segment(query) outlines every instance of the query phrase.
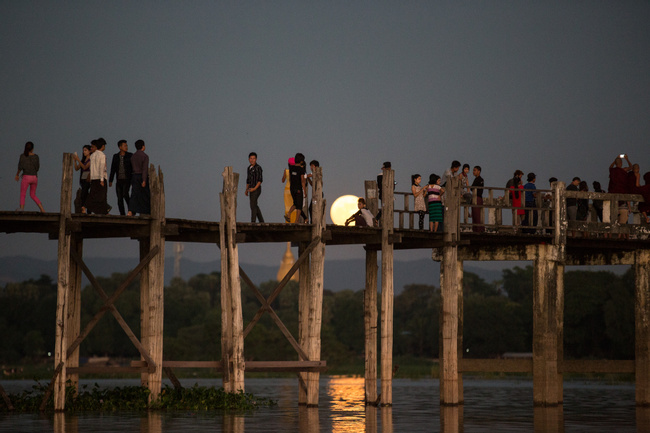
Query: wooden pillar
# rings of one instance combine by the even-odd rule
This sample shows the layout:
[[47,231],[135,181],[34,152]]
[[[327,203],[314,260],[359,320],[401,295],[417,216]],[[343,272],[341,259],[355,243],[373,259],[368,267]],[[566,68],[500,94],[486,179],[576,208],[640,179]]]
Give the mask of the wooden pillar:
[[[299,344],[305,353],[308,353],[309,317],[310,305],[309,303],[311,286],[310,285],[310,260],[308,256],[301,264],[299,270]],[[300,380],[299,383],[299,405],[307,405],[307,373],[299,373]],[[303,255],[308,244],[304,242],[299,243],[298,258]],[[305,360],[300,355],[298,360]]]
[[533,394],[535,406],[554,406],[562,403],[562,375],[559,368],[562,357],[561,349],[562,343],[563,314],[561,310],[563,305],[563,266],[557,262],[554,252],[555,247],[550,245],[539,245],[534,263],[533,310]]
[[237,197],[239,174],[233,172],[232,167],[226,167],[223,173],[224,183],[223,193],[226,206],[226,219],[224,228],[227,234],[226,239],[228,270],[228,286],[221,288],[229,291],[228,296],[230,300],[231,337],[232,351],[229,355],[231,365],[223,367],[231,369],[230,386],[226,391],[233,392],[244,391],[244,372],[245,366],[244,353],[243,324],[241,290],[241,285],[239,275],[239,268],[238,247],[236,241],[236,215]]
[[381,309],[381,406],[392,406],[393,342],[393,310],[394,298],[393,275],[393,247],[391,238],[394,228],[393,201],[394,173],[393,169],[383,169],[382,184],[382,216],[381,220],[382,234],[381,275],[382,298]]
[[[150,290],[148,264],[140,273],[140,277],[139,281],[140,287],[140,322],[141,335],[140,337],[142,346],[148,351],[149,345],[148,340],[149,332],[149,308],[148,303]],[[139,246],[139,255],[140,261],[144,260],[150,250],[150,238],[142,238],[138,240]],[[141,372],[141,387],[148,387],[149,379],[149,372]],[[141,361],[146,361],[146,359],[141,355]]]
[[73,155],[66,152],[63,156],[59,227],[58,240],[57,298],[55,343],[55,370],[61,370],[54,380],[54,411],[64,411],[65,399],[66,375],[67,358],[66,354],[68,343],[67,339],[69,334],[67,328],[68,300],[70,288],[70,275],[71,235],[67,228],[67,224],[71,216],[72,181],[73,177]]
[[366,180],[364,183],[365,191],[366,203],[368,210],[375,216],[378,212],[378,188],[376,180]]
[[646,250],[637,250],[636,253],[634,269],[636,282],[635,287],[636,298],[635,307],[635,370],[636,392],[636,402],[637,406],[650,406],[650,251]]
[[366,279],[364,293],[364,318],[365,340],[365,403],[371,405],[378,405],[377,392],[377,274],[378,270],[377,257],[377,251],[366,249]]
[[165,200],[163,174],[160,168],[157,174],[152,163],[149,168],[148,178],[151,194],[151,212],[149,246],[150,250],[158,246],[159,252],[142,272],[148,272],[148,290],[146,294],[146,309],[144,313],[148,317],[144,334],[146,335],[146,349],[155,364],[155,368],[149,368],[147,380],[147,385],[150,391],[149,400],[151,402],[157,399],[161,391],[163,351],[164,293],[164,253],[165,241],[164,237],[165,211]]
[[228,392],[234,392],[231,385],[231,366],[230,359],[232,351],[232,319],[231,315],[230,282],[228,252],[227,217],[225,191],[226,187],[224,182],[223,191],[220,195],[220,201],[221,217],[219,226],[220,234],[220,252],[221,274],[220,282],[221,306],[221,360],[223,368],[222,380],[224,389]]
[[[464,285],[463,281],[464,273],[464,264],[462,260],[456,260],[457,270],[456,269],[457,280],[458,310],[457,315],[458,319],[457,354],[459,366],[462,360],[464,355],[463,344],[464,304],[464,296],[463,289]],[[463,375],[459,367],[458,376],[458,392],[459,404],[464,404]]]
[[[81,304],[82,269],[76,261],[70,259],[70,284],[69,289],[66,322],[66,338],[68,342],[72,342],[76,340],[80,332]],[[79,257],[83,257],[83,239],[80,233],[76,233],[71,236],[71,249],[75,251]],[[77,346],[67,359],[67,367],[79,367],[79,346]],[[66,378],[74,388],[77,393],[78,389],[79,374],[69,374]]]
[[459,233],[458,226],[459,222],[460,184],[458,178],[454,177],[447,180],[443,234],[444,245],[441,266],[441,289],[442,311],[440,317],[440,348],[439,352],[440,364],[440,405],[457,405],[462,403],[462,394],[460,390],[459,357],[459,308],[463,307],[459,302],[459,298],[462,291],[462,278],[458,273],[462,266],[458,262],[457,242]]
[[[309,300],[308,355],[310,361],[320,361],[321,349],[321,337],[322,315],[325,244],[322,240],[312,251],[310,263],[311,270],[309,280],[310,285]],[[313,195],[314,199],[312,209],[313,213],[312,232],[312,239],[323,236],[325,228],[325,202],[322,191],[323,180],[321,167],[315,167],[312,178],[313,184]],[[317,406],[319,395],[319,382],[320,372],[309,372],[307,376],[307,406]]]

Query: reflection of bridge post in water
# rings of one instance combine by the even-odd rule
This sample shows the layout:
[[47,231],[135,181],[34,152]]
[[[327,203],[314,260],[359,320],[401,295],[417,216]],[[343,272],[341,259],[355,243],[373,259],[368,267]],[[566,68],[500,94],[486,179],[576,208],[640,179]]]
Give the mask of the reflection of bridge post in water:
[[393,417],[392,410],[393,410],[392,406],[383,406],[381,409],[381,417],[382,433],[393,433]]
[[564,428],[563,405],[556,405],[558,406],[546,407],[538,406],[534,407],[534,433],[559,432],[563,432]]
[[223,431],[231,433],[245,433],[245,417],[241,414],[236,414],[228,412],[225,412],[223,416]]
[[299,429],[300,433],[320,433],[319,410],[317,407],[309,407],[304,405],[300,405],[298,409],[299,423]]
[[377,419],[378,413],[377,415],[378,408],[374,405],[368,405],[368,403],[365,407],[365,433],[378,433]]
[[140,433],[163,433],[162,424],[163,424],[161,412],[155,411],[150,411],[145,415],[140,418]]
[[443,433],[463,433],[463,405],[450,406],[448,405],[441,405],[440,410],[440,431]]
[[636,411],[636,419],[637,431],[642,431],[641,426],[650,426],[650,406],[637,406]]

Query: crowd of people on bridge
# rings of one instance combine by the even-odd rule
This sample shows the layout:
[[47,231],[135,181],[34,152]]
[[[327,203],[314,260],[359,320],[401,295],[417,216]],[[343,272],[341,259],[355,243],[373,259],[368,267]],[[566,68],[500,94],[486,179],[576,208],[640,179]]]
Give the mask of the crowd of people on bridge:
[[[75,209],[77,213],[106,215],[112,210],[107,200],[107,191],[114,183],[120,215],[150,214],[150,195],[148,175],[149,158],[145,151],[146,147],[143,139],[135,142],[136,153],[129,152],[127,140],[117,141],[118,152],[113,155],[109,172],[107,168],[105,150],[107,141],[99,137],[83,147],[81,158],[74,152],[74,167],[80,174]],[[411,192],[414,198],[414,209],[418,216],[419,229],[424,230],[424,218],[428,215],[429,231],[441,231],[444,216],[445,187],[451,177],[459,178],[462,197],[466,204],[470,204],[474,232],[485,231],[483,201],[484,183],[481,166],[471,166],[454,160],[441,177],[431,172],[425,185],[419,173],[411,175]],[[650,172],[644,173],[642,186],[639,164],[632,164],[627,154],[616,155],[609,168],[608,191],[603,190],[598,180],[592,183],[593,193],[636,194],[643,196],[643,200],[637,204],[643,223],[650,223]],[[287,168],[283,170],[285,213],[284,218],[286,222],[308,223],[310,219],[303,209],[314,169],[320,165],[316,159],[310,162],[311,173],[307,173],[305,157],[301,152],[287,160]],[[517,169],[504,187],[510,192],[505,196],[511,207],[516,208],[513,224],[522,227],[523,233],[535,233],[538,222],[539,200],[534,172],[527,173],[525,185],[523,181],[524,172]],[[15,180],[21,182],[19,212],[24,210],[27,191],[40,210],[45,211],[36,193],[40,163],[32,142],[28,140],[20,157]],[[263,173],[255,152],[250,152],[244,194],[250,198],[251,223],[265,222],[258,203],[262,191]],[[594,198],[590,209],[589,199],[570,197],[566,200],[568,221],[586,221],[592,208],[599,221],[603,222],[603,199]],[[347,219],[346,225],[353,222],[358,226],[377,226],[382,216],[381,206],[375,217],[366,209],[365,200],[359,200],[359,210]],[[627,224],[633,206],[629,201],[618,201],[618,224]],[[577,176],[566,186],[567,191],[589,192],[588,183]],[[381,202],[384,170],[391,169],[391,161],[385,161],[377,178],[378,196]],[[542,206],[550,207],[551,194],[547,193],[541,197]],[[551,187],[558,179],[552,176],[548,181]],[[471,185],[469,177],[470,168],[474,177]],[[627,167],[622,167],[625,160]]]
[[150,193],[148,176],[149,158],[145,152],[146,146],[144,141],[140,139],[135,142],[136,153],[128,152],[128,144],[126,140],[122,139],[117,142],[118,152],[113,155],[111,163],[110,172],[107,171],[106,156],[104,152],[107,144],[105,139],[99,137],[83,147],[81,158],[74,152],[75,170],[80,172],[79,182],[80,186],[75,203],[75,207],[81,214],[94,214],[105,215],[109,213],[112,208],[107,201],[107,194],[108,188],[113,186],[114,181],[120,215],[134,216],[138,214],[146,215],[150,214]]
[[[150,192],[148,178],[149,157],[145,152],[145,144],[143,140],[135,141],[136,153],[128,152],[128,145],[126,140],[118,140],[117,145],[119,151],[113,155],[110,170],[110,176],[107,168],[105,150],[107,144],[105,138],[98,138],[83,146],[81,159],[76,152],[73,154],[75,171],[80,171],[79,184],[75,201],[75,213],[106,215],[113,208],[108,204],[107,195],[108,188],[112,186],[115,180],[117,200],[120,214],[125,215],[150,214]],[[21,180],[20,206],[16,211],[24,211],[26,194],[29,187],[31,197],[43,213],[43,205],[36,195],[38,180],[37,173],[40,167],[39,157],[34,152],[34,144],[29,140],[25,145],[24,151],[20,156],[16,181]]]

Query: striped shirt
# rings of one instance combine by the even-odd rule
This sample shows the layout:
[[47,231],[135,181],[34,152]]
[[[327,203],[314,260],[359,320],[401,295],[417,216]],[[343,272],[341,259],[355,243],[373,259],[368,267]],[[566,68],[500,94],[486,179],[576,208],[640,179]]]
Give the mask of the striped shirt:
[[442,188],[438,185],[429,185],[427,189],[428,193],[428,201],[429,203],[434,202],[439,202],[441,201],[441,197],[440,193]]

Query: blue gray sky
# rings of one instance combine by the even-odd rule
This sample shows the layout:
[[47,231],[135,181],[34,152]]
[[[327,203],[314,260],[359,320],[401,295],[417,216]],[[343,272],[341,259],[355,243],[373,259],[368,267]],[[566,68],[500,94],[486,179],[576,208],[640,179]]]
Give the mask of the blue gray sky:
[[[572,2],[480,1],[174,1],[0,1],[0,141],[4,155],[0,177],[2,210],[18,208],[19,186],[13,179],[25,141],[32,140],[41,159],[38,194],[47,210],[58,211],[62,153],[76,151],[100,135],[108,140],[107,155],[115,153],[118,139],[127,139],[132,150],[135,139],[144,138],[151,161],[165,172],[166,216],[202,220],[218,220],[222,170],[231,165],[245,178],[248,152],[256,151],[265,174],[260,204],[266,220],[280,222],[283,214],[281,177],[287,158],[299,151],[322,164],[327,202],[345,194],[363,195],[363,180],[375,178],[384,160],[392,160],[399,191],[408,191],[411,173],[442,173],[454,159],[481,166],[487,186],[502,186],[516,169],[536,172],[540,188],[551,175],[568,182],[574,176],[606,184],[609,164],[617,154],[626,151],[643,172],[650,170],[647,147],[650,138],[650,3],[646,1],[578,1]],[[27,254],[46,259],[56,257],[56,243],[41,235],[0,235],[1,255]],[[100,256],[138,255],[135,241],[88,241],[85,254]],[[242,262],[276,264],[284,251],[284,245],[243,246]],[[185,257],[197,260],[214,260],[219,250],[211,246],[186,246]],[[328,248],[327,259],[362,257],[362,247]],[[240,221],[249,221],[248,201],[242,192],[237,213]],[[427,257],[430,251],[400,252],[397,258]],[[28,200],[27,210],[37,210]],[[113,190],[108,199],[115,206]]]

